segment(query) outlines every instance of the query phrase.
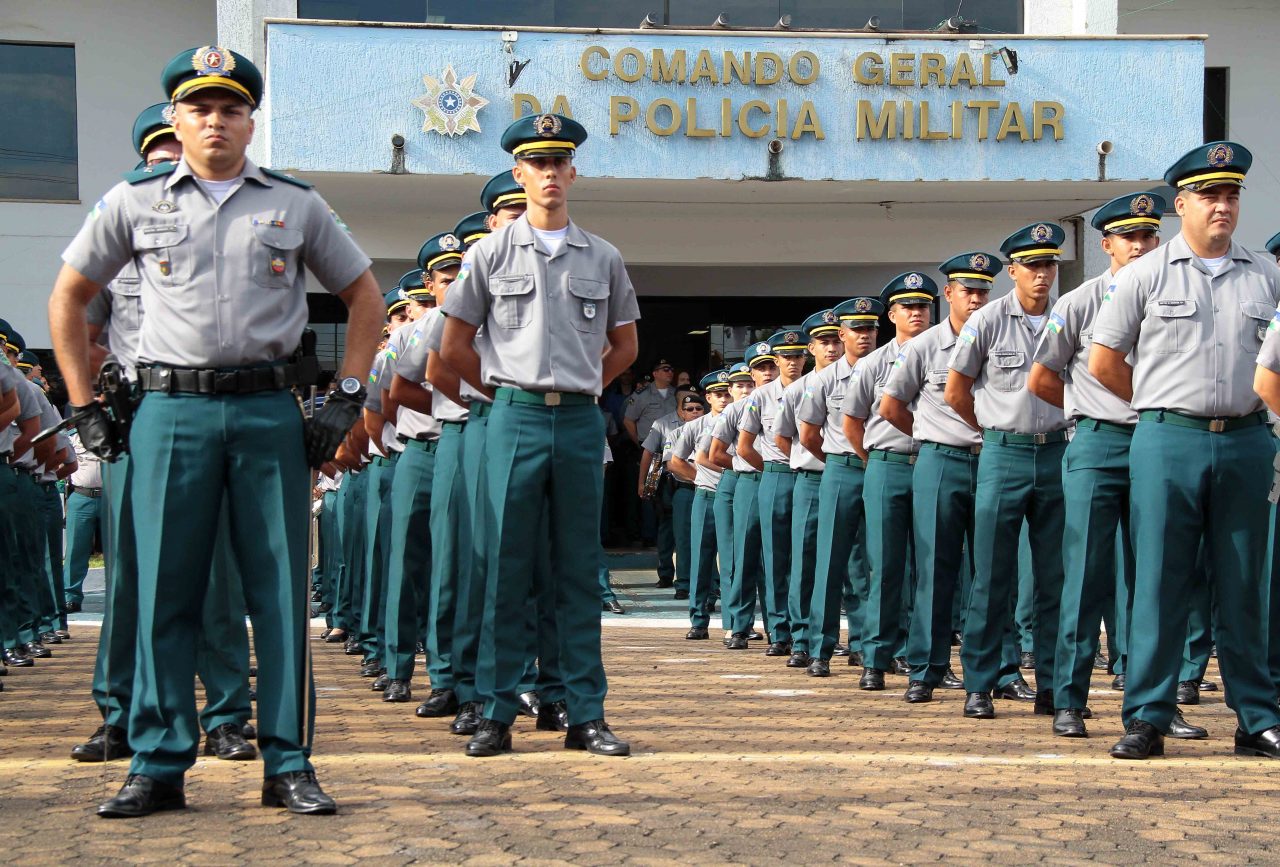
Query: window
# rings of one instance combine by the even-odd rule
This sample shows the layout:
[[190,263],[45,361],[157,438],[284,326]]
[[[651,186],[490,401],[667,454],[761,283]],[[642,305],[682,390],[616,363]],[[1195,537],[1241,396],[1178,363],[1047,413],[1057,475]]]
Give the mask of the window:
[[71,201],[78,200],[77,113],[74,46],[32,43],[0,42],[0,117],[5,118],[4,133],[0,138],[0,199]]
[[1203,134],[1205,142],[1224,140],[1228,138],[1229,120],[1228,114],[1229,96],[1229,67],[1213,67],[1204,69],[1204,80]]

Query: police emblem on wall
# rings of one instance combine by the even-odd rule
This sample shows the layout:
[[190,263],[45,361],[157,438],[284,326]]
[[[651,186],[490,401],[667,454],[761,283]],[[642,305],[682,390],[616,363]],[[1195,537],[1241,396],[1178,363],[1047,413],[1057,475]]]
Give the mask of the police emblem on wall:
[[1210,167],[1216,168],[1220,168],[1229,164],[1233,161],[1234,157],[1233,149],[1228,145],[1224,143],[1220,143],[1209,150],[1206,156],[1207,162]]
[[872,308],[870,300],[864,297],[860,297],[855,300],[854,305],[854,309],[855,313],[868,313]]
[[206,45],[196,49],[192,57],[192,67],[202,75],[210,75],[227,76],[236,66],[236,61],[231,52],[219,46]]
[[984,271],[989,267],[990,263],[989,257],[981,252],[970,257],[969,262],[970,268],[976,271]]
[[1143,194],[1134,197],[1130,203],[1130,214],[1134,216],[1146,216],[1151,214],[1154,208],[1154,201],[1148,196]]
[[553,114],[545,114],[537,116],[534,120],[534,125],[538,135],[544,138],[553,138],[561,132],[563,124],[559,117]]
[[439,79],[423,74],[423,80],[428,92],[412,100],[412,104],[424,112],[423,131],[449,136],[460,136],[469,131],[481,132],[481,128],[478,122],[478,112],[490,102],[474,92],[476,74],[459,79],[452,66],[448,65]]
[[923,279],[921,275],[915,272],[907,274],[904,278],[904,286],[909,289],[920,289],[923,285]]
[[1032,228],[1030,235],[1033,241],[1038,242],[1043,242],[1048,240],[1051,236],[1051,231],[1047,225],[1043,224],[1038,224]]

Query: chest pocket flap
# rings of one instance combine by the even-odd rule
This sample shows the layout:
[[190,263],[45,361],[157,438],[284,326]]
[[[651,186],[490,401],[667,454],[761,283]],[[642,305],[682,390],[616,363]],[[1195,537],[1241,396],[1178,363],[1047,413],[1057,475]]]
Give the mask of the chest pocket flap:
[[174,246],[185,240],[188,234],[188,226],[184,224],[164,224],[136,227],[133,232],[133,242],[136,249],[142,251],[154,251]]
[[572,296],[571,303],[574,308],[570,317],[577,329],[584,332],[595,333],[603,331],[607,310],[607,300],[610,294],[608,284],[598,280],[569,276],[568,281],[569,292]]
[[1245,321],[1241,334],[1241,345],[1246,351],[1253,353],[1260,350],[1262,343],[1265,339],[1268,327],[1276,312],[1268,302],[1253,300],[1241,300],[1240,305]]
[[253,231],[258,240],[264,245],[277,250],[286,251],[296,250],[303,242],[303,234],[300,230],[266,225],[254,225]]
[[1151,302],[1150,306],[1154,314],[1162,318],[1171,319],[1191,318],[1195,315],[1197,308],[1197,302],[1193,299],[1180,299]]
[[945,386],[949,375],[949,368],[929,370],[928,375],[929,382],[936,386]]
[[534,285],[533,275],[505,275],[492,277],[489,282],[489,290],[493,298],[493,317],[500,328],[521,328],[527,326],[530,322]]
[[1241,308],[1245,316],[1268,323],[1272,320],[1277,310],[1266,302],[1250,300],[1245,300],[1240,302]]
[[1021,368],[1025,362],[1025,353],[1021,351],[998,351],[993,353],[993,362],[995,366],[1005,370]]

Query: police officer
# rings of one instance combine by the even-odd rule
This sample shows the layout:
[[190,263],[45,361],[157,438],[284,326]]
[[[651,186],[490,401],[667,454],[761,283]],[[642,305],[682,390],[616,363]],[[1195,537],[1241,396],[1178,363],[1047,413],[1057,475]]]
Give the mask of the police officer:
[[1164,753],[1163,738],[1176,711],[1176,680],[1198,547],[1203,536],[1208,579],[1223,616],[1217,633],[1218,655],[1229,705],[1236,711],[1235,753],[1280,759],[1280,710],[1261,648],[1268,647],[1265,570],[1269,515],[1266,503],[1274,446],[1261,400],[1253,389],[1257,356],[1280,297],[1280,269],[1232,241],[1240,205],[1240,189],[1253,157],[1235,142],[1211,142],[1187,152],[1166,171],[1165,180],[1178,191],[1173,205],[1182,222],[1180,235],[1119,271],[1096,319],[1088,370],[1108,389],[1130,403],[1139,416],[1130,447],[1131,507],[1136,574],[1123,711],[1126,734],[1110,749],[1113,758],[1140,759]]
[[810,627],[809,618],[816,558],[820,484],[824,465],[821,457],[815,455],[796,440],[799,432],[795,414],[813,377],[842,356],[844,350],[839,338],[839,320],[833,309],[815,312],[803,321],[801,330],[807,342],[807,353],[814,358],[814,369],[801,376],[784,389],[774,427],[776,445],[788,458],[788,465],[795,477],[792,495],[790,542],[791,559],[787,596],[788,620],[791,626],[792,646],[787,667],[806,669],[810,663],[809,644]]
[[[911,480],[916,582],[906,653],[911,678],[903,698],[910,703],[931,702],[935,688],[964,688],[950,669],[954,600],[966,598],[960,586],[966,558],[972,573],[974,506],[981,436],[944,401],[949,361],[959,334],[971,316],[985,304],[1002,262],[997,255],[976,251],[956,255],[939,266],[947,281],[943,291],[949,307],[948,318],[906,343],[901,349],[880,399],[879,414],[920,445]],[[1016,657],[1006,661],[1014,667]]]
[[[263,804],[303,812],[333,813],[336,805],[319,787],[308,757],[314,705],[306,656],[307,467],[325,463],[358,415],[363,396],[354,373],[369,365],[381,311],[369,263],[310,186],[252,164],[243,155],[254,130],[251,115],[262,94],[262,78],[250,61],[222,47],[205,46],[180,53],[166,68],[162,80],[175,105],[174,128],[184,147],[183,161],[116,186],[101,200],[67,250],[50,304],[51,332],[85,446],[110,459],[125,447],[103,409],[92,401],[84,307],[130,259],[138,265],[146,310],[138,354],[143,398],[130,434],[135,502],[155,519],[137,527],[139,579],[138,671],[129,727],[134,756],[130,775],[118,795],[98,807],[103,817],[132,817],[185,806],[182,778],[195,759],[195,709],[192,696],[200,606],[207,585],[218,513],[224,498],[234,497],[229,534],[241,572],[255,577],[244,585],[259,654],[259,696],[264,766]],[[351,309],[343,396],[332,396],[304,429],[296,401],[287,390],[297,377],[285,361],[298,345],[306,319],[304,264]]]
[[855,453],[844,432],[844,405],[857,364],[874,350],[880,317],[885,310],[879,298],[857,295],[832,308],[840,325],[839,335],[845,354],[817,375],[806,389],[797,413],[799,442],[813,455],[822,455],[824,467],[819,489],[818,543],[807,633],[808,652],[812,656],[806,673],[816,677],[830,676],[830,660],[838,644],[840,603],[843,596],[848,620],[849,664],[862,664],[861,639],[863,604],[866,598],[865,538],[866,529],[863,505],[864,461]]
[[[733,459],[736,455],[736,440],[724,447],[724,453],[717,460],[712,458],[712,449],[718,449],[714,432],[719,422],[719,418],[708,424],[705,448],[700,448],[696,455],[696,463],[721,474],[712,505],[716,531],[717,561],[720,577],[721,621],[724,634],[723,641],[726,646],[733,641],[733,611],[728,603],[733,597],[734,565],[734,530],[733,509],[738,473],[733,467]],[[737,362],[729,368],[729,403],[733,404],[747,399],[754,390],[755,384],[751,370],[745,362]],[[719,415],[727,411],[727,405]]]
[[[655,421],[643,443],[640,465],[639,494],[644,497],[646,475],[656,461],[660,467],[657,486],[651,499],[658,513],[660,535],[665,541],[659,546],[664,549],[669,542],[674,554],[673,559],[675,571],[674,598],[680,600],[689,599],[690,524],[694,485],[690,480],[676,480],[668,471],[667,467],[675,437],[681,426],[696,415],[700,417],[706,409],[704,402],[689,386],[677,388],[677,410]],[[689,398],[698,398],[690,403]]]
[[926,275],[912,270],[894,277],[880,294],[896,337],[867,356],[857,367],[843,406],[845,433],[855,452],[867,462],[863,491],[867,531],[867,560],[870,567],[863,639],[864,670],[858,686],[864,690],[883,690],[885,671],[905,672],[904,656],[908,612],[903,609],[914,589],[908,575],[912,543],[912,472],[919,446],[912,436],[897,429],[879,414],[880,398],[904,344],[929,327],[931,309],[937,298],[937,284]]
[[[972,718],[994,718],[992,691],[997,698],[1036,701],[1035,713],[1053,715],[1053,657],[1056,644],[1063,569],[1061,554],[1063,527],[1061,465],[1069,424],[1062,411],[1024,389],[1038,340],[1048,321],[1050,295],[1065,234],[1055,223],[1036,223],[1011,234],[1001,246],[1015,287],[1008,295],[974,313],[962,329],[954,349],[944,396],[948,404],[974,429],[983,431],[983,448],[979,462],[975,507],[974,555],[975,569],[961,652],[967,696],[963,715]],[[1019,674],[1002,663],[1001,645],[1010,627],[1017,582],[1019,535],[1025,518],[1029,528],[1035,575],[1036,692],[1032,693]]]
[[[1277,536],[1273,536],[1271,559],[1271,590],[1269,616],[1269,652],[1268,663],[1272,679],[1280,693],[1280,635],[1277,631],[1280,626],[1280,558],[1274,552]],[[1266,349],[1268,342],[1264,342],[1264,352],[1260,352],[1259,362],[1260,368],[1255,377],[1255,389],[1275,416],[1277,401],[1275,372],[1274,341],[1270,341],[1271,349]],[[1264,245],[1268,253],[1280,263],[1280,232],[1270,238]],[[1274,520],[1280,523],[1280,509],[1273,504],[1272,511]],[[1269,326],[1269,331],[1280,328],[1279,324]]]
[[[647,387],[634,393],[630,398],[625,409],[623,424],[629,441],[641,450],[654,422],[676,410],[677,404],[676,390],[672,384],[674,377],[674,368],[665,358],[659,358],[651,366],[653,382]],[[654,503],[641,499],[640,504],[642,535],[646,542],[656,538],[658,557],[658,588],[673,587],[675,583],[674,540],[669,518],[656,508]],[[642,455],[638,465],[639,478],[643,479],[648,470]]]
[[[603,755],[629,755],[629,746],[614,735],[604,720],[605,675],[600,655],[598,545],[582,543],[598,534],[602,477],[599,452],[604,423],[596,404],[602,387],[633,362],[636,354],[635,320],[639,315],[634,291],[617,249],[569,221],[566,195],[577,174],[571,158],[588,134],[576,120],[548,113],[517,120],[503,133],[502,146],[515,156],[514,177],[528,195],[526,215],[480,241],[470,251],[447,300],[441,356],[445,363],[494,401],[484,444],[491,526],[485,529],[494,550],[490,556],[476,689],[485,699],[484,716],[466,750],[470,756],[491,756],[511,748],[510,726],[518,709],[517,690],[525,665],[525,643],[507,625],[519,622],[531,595],[540,514],[548,514],[554,606],[569,725],[564,746]],[[482,325],[487,335],[482,358],[473,340]]]
[[64,573],[65,607],[68,614],[81,611],[83,599],[83,586],[95,537],[104,534],[105,526],[101,509],[102,485],[101,459],[83,447],[77,435],[72,434],[71,439],[76,453],[78,468],[69,478],[66,511],[66,543],[67,553]]

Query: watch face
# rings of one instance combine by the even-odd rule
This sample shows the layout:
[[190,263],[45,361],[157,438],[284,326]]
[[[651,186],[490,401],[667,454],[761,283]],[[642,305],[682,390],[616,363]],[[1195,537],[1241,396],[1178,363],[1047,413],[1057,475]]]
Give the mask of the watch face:
[[360,388],[360,383],[355,377],[348,377],[341,380],[340,387],[345,394],[354,395],[358,393]]

